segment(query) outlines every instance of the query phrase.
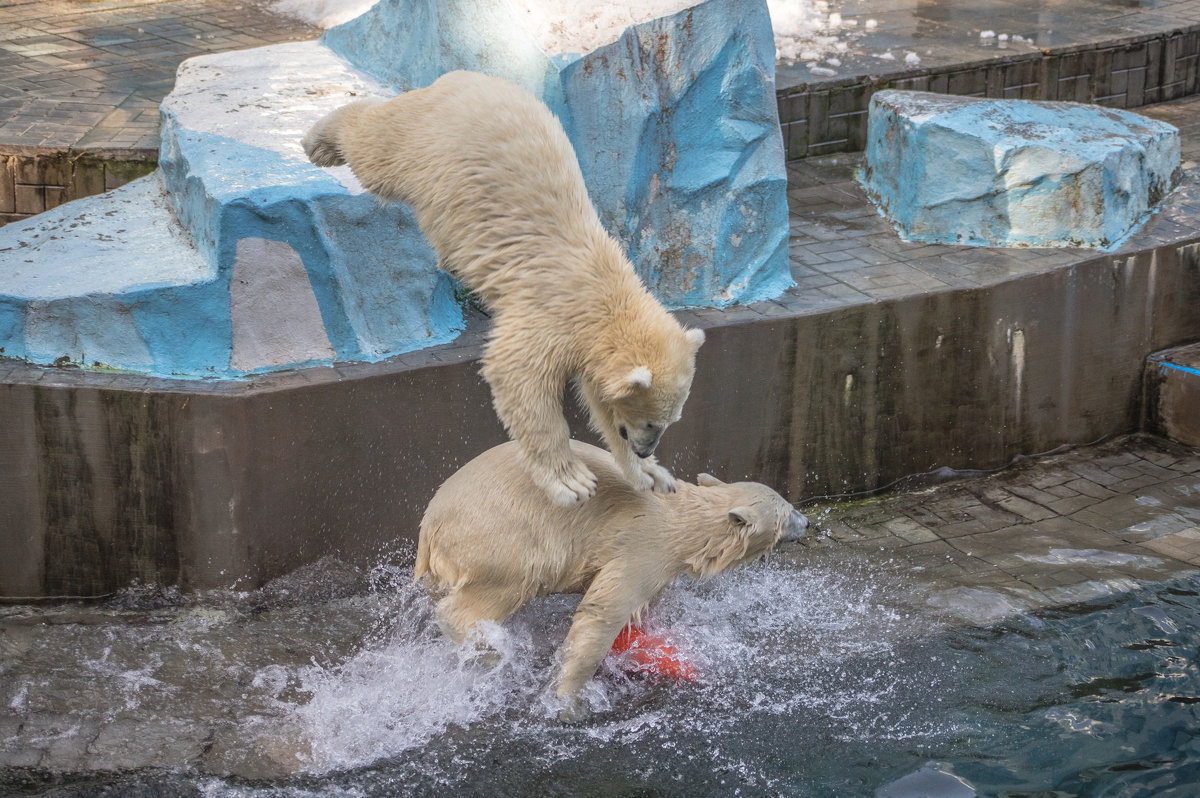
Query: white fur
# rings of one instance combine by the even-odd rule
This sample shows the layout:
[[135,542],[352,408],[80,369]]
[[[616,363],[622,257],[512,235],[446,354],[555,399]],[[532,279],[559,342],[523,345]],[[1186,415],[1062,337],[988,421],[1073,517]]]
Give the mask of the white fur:
[[[574,152],[558,121],[542,102],[508,81],[469,72],[450,72],[425,89],[411,91],[386,102],[366,100],[346,105],[319,121],[302,142],[311,160],[322,167],[348,163],[365,188],[383,199],[409,202],[442,267],[473,289],[493,313],[494,325],[481,370],[491,388],[496,412],[522,451],[521,462],[536,483],[559,505],[585,501],[595,491],[595,475],[568,449],[569,431],[560,403],[565,383],[575,377],[592,422],[628,478],[637,489],[674,490],[674,478],[650,456],[664,428],[678,418],[691,386],[695,355],[705,336],[701,330],[684,330],[646,290],[616,242],[604,231],[589,199]],[[626,375],[643,368],[651,375],[647,385],[627,383]]]
[[557,593],[584,593],[561,651],[555,691],[567,704],[566,717],[577,717],[583,708],[578,696],[623,627],[676,578],[686,573],[701,578],[766,553],[786,530],[797,532],[792,507],[773,490],[758,483],[727,484],[703,474],[697,486],[680,481],[677,492],[665,495],[631,490],[609,452],[572,440],[573,453],[599,477],[596,498],[577,508],[563,508],[551,503],[517,466],[517,446],[509,442],[483,453],[446,480],[431,501],[422,520],[414,573],[438,597],[437,618],[447,634],[461,642],[479,621],[503,621],[533,597]]

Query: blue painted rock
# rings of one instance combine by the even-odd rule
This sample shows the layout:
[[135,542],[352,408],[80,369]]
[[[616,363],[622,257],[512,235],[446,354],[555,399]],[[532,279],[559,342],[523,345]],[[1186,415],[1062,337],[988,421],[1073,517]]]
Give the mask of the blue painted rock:
[[43,364],[62,363],[172,377],[227,377],[332,361],[370,361],[452,340],[464,326],[453,280],[436,268],[436,260],[406,207],[382,205],[360,188],[350,172],[312,168],[299,145],[300,137],[320,116],[345,102],[346,96],[391,93],[314,41],[200,57],[181,64],[175,88],[162,104],[163,129],[159,172],[113,192],[78,200],[0,230],[0,252],[20,254],[0,259],[0,347],[5,355]]
[[986,99],[890,90],[874,94],[870,108],[868,142],[863,180],[867,193],[900,234],[909,240],[995,246],[1079,246],[1113,248],[1138,227],[1179,180],[1179,133],[1173,126],[1126,111],[1076,103]]
[[669,307],[719,306],[774,297],[792,284],[787,263],[786,174],[774,92],[772,34],[765,1],[715,0],[626,29],[619,39],[585,54],[545,54],[521,26],[507,0],[382,0],[364,16],[329,31],[322,40],[202,56],[182,63],[173,92],[163,101],[160,172],[123,190],[65,205],[0,233],[0,349],[4,356],[181,377],[229,377],[317,363],[370,361],[452,340],[464,326],[453,280],[440,271],[407,206],[382,203],[365,193],[347,167],[320,169],[309,163],[299,144],[304,133],[327,112],[359,97],[384,97],[431,82],[447,70],[467,68],[499,75],[530,88],[556,111],[575,147],[594,202],[607,229],[622,241],[645,283]]
[[615,41],[585,53],[546,53],[514,16],[508,0],[381,0],[373,10],[325,34],[322,41],[358,68],[399,91],[427,85],[446,71],[468,69],[508,78],[542,98],[559,117],[576,151],[589,191],[605,228],[621,241],[647,287],[668,307],[718,307],[776,297],[792,285],[787,258],[786,170],[774,85],[774,40],[765,0],[712,0],[627,28]]

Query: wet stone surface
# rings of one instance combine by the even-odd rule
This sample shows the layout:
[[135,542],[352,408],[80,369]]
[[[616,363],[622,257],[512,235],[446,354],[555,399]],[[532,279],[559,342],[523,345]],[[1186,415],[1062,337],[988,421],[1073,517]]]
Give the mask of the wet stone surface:
[[1179,132],[1173,126],[1127,111],[1070,103],[987,99],[920,92],[878,91],[872,97],[863,182],[873,202],[907,240],[992,246],[1085,246],[1109,249],[1139,226],[1173,187],[1180,171]]
[[1123,592],[1139,582],[1165,581],[1200,567],[1200,454],[1158,438],[1133,435],[1088,448],[1021,462],[989,476],[957,480],[926,489],[848,503],[818,504],[805,508],[818,530],[804,550],[805,557],[839,557],[849,550],[881,559],[924,584],[929,603],[968,623],[987,623],[1014,611],[1030,611]]

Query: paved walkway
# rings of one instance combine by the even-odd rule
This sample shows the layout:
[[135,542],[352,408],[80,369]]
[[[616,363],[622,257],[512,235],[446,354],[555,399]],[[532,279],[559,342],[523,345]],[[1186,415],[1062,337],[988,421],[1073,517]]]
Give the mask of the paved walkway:
[[927,489],[905,490],[869,500],[818,503],[806,508],[817,530],[797,557],[838,560],[858,556],[890,566],[908,583],[923,587],[916,592],[925,602],[964,622],[984,624],[1018,612],[1073,603],[1127,591],[1141,582],[1160,582],[1200,568],[1200,453],[1158,438],[1134,435],[1062,453],[1023,461],[990,475],[971,475]]
[[202,54],[318,37],[320,30],[270,11],[270,3],[256,0],[0,0],[0,147],[11,153],[16,147],[100,150],[158,150],[159,104],[173,85],[176,68],[181,61]]
[[796,60],[782,62],[776,71],[779,88],[814,83],[831,83],[857,76],[889,74],[906,67],[916,70],[1005,59],[1044,50],[1129,41],[1184,28],[1200,23],[1200,0],[1077,0],[1068,4],[1057,0],[922,0],[918,2],[890,2],[886,0],[830,0],[827,14],[819,15],[827,27],[805,40],[804,54]]

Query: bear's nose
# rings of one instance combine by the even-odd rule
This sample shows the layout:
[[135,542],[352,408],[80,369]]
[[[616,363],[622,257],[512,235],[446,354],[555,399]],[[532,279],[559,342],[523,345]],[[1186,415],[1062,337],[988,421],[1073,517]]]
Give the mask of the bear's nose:
[[809,525],[809,519],[797,510],[793,509],[790,513],[784,524],[782,539],[786,541],[790,541],[802,539],[806,534],[807,529]]

